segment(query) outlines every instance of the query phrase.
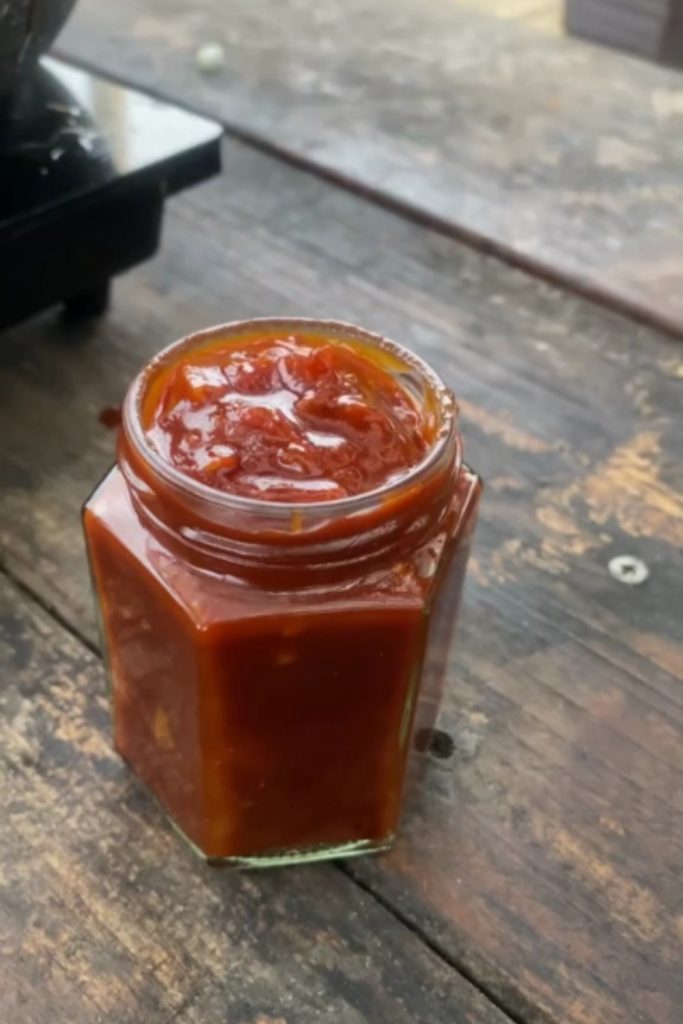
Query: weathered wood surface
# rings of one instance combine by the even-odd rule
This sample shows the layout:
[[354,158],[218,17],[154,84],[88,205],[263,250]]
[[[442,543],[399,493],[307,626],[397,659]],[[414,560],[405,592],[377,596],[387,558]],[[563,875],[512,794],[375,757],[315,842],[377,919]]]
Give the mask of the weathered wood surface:
[[0,817],[0,1020],[5,1024],[168,1024],[295,1024],[313,1022],[423,1024],[463,1022],[505,1024],[507,1018],[350,879],[330,866],[250,875],[223,872],[203,866],[173,832],[110,747],[107,706],[98,660],[48,615],[28,600],[0,573]]
[[[357,187],[374,192],[512,260],[683,334],[683,87],[677,74],[607,50],[537,32],[516,21],[477,14],[448,0],[418,4],[411,0],[296,0],[225,4],[223,0],[118,0],[82,0],[58,45],[69,56],[218,116],[229,125]],[[220,75],[201,77],[194,58],[198,46],[217,39],[226,49],[226,68]]]
[[[224,177],[171,204],[163,251],[154,262],[120,281],[111,315],[78,336],[46,316],[4,335],[0,347],[0,546],[7,569],[90,641],[95,641],[78,515],[81,502],[112,457],[114,436],[97,422],[100,409],[119,401],[133,371],[163,344],[198,326],[236,317],[270,313],[328,315],[355,320],[413,346],[445,375],[461,397],[467,455],[488,483],[463,616],[463,627],[442,724],[457,744],[453,759],[433,762],[410,809],[401,841],[388,857],[349,864],[349,869],[516,1016],[556,1024],[678,1024],[683,998],[683,786],[683,643],[680,589],[683,535],[681,404],[683,361],[679,344],[560,292],[270,158],[230,143],[226,148]],[[649,564],[652,578],[641,588],[627,588],[609,577],[606,561],[620,553],[635,553]],[[136,796],[146,835],[170,855],[176,846],[148,800]],[[300,882],[288,874],[270,883],[283,893]]]

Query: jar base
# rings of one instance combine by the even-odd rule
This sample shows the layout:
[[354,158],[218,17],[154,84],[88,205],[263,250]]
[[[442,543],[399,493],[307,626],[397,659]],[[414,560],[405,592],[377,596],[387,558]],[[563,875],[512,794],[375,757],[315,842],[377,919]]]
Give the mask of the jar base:
[[[141,780],[145,790],[159,809],[174,833],[187,844],[197,858],[210,867],[239,870],[252,870],[291,866],[330,860],[349,858],[380,853],[389,849],[394,843],[396,835],[393,833],[380,839],[361,839],[331,844],[324,844],[302,849],[276,849],[253,855],[213,856],[206,854],[175,820],[164,803],[151,787]],[[115,749],[130,771],[139,778],[130,762],[115,743]]]
[[249,856],[213,858],[202,855],[208,866],[240,869],[244,870],[291,866],[328,860],[341,859],[377,853],[387,850],[393,844],[394,836],[381,840],[360,840],[334,845],[327,845],[306,850],[286,850]]
[[172,821],[175,830],[190,846],[195,854],[210,867],[240,870],[251,870],[300,865],[322,861],[348,858],[378,853],[388,850],[393,844],[395,836],[391,835],[383,839],[362,839],[338,844],[324,845],[302,850],[294,849],[275,850],[258,854],[250,855],[215,857],[207,855]]

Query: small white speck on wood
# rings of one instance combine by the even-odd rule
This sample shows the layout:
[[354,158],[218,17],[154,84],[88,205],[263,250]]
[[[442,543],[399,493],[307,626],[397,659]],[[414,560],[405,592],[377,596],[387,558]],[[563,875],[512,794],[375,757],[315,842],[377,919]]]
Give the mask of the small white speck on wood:
[[226,55],[223,46],[217,43],[210,43],[202,46],[197,50],[196,57],[196,63],[199,70],[204,74],[214,74],[221,70],[225,65]]

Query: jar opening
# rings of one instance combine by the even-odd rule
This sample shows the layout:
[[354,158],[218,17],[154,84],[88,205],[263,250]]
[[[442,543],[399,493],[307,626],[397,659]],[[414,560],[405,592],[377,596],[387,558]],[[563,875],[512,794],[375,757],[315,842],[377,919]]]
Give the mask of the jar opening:
[[[322,522],[361,515],[381,503],[389,503],[419,484],[448,462],[451,473],[460,471],[461,449],[457,427],[457,406],[452,393],[428,365],[403,347],[376,334],[343,322],[296,318],[274,317],[228,323],[193,334],[166,347],[144,368],[131,385],[123,408],[123,436],[135,459],[180,502],[189,504],[207,520],[224,525],[252,521],[294,534],[316,528]],[[416,463],[378,487],[349,496],[319,501],[276,501],[238,495],[212,487],[184,473],[161,455],[150,442],[145,430],[145,401],[162,373],[181,359],[184,353],[196,353],[222,342],[238,343],[248,338],[281,337],[288,335],[349,344],[387,371],[433,420],[433,440],[422,458]]]

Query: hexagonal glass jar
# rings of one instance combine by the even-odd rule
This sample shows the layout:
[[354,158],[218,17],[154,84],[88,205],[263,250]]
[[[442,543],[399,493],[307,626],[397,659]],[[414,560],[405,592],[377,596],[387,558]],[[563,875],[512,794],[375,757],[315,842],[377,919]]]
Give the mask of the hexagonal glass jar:
[[[372,852],[389,846],[397,830],[409,750],[416,730],[433,724],[438,708],[481,489],[479,478],[463,463],[453,396],[426,364],[396,344],[348,324],[277,318],[224,325],[182,340],[159,354],[134,381],[125,402],[117,462],[84,506],[84,524],[111,685],[116,748],[161,802],[175,824],[204,858],[247,866],[264,866]],[[436,438],[421,462],[378,490],[338,500],[296,505],[245,498],[215,490],[180,473],[149,445],[141,422],[142,405],[160,372],[190,351],[228,340],[292,334],[346,342],[394,376],[436,420]]]

